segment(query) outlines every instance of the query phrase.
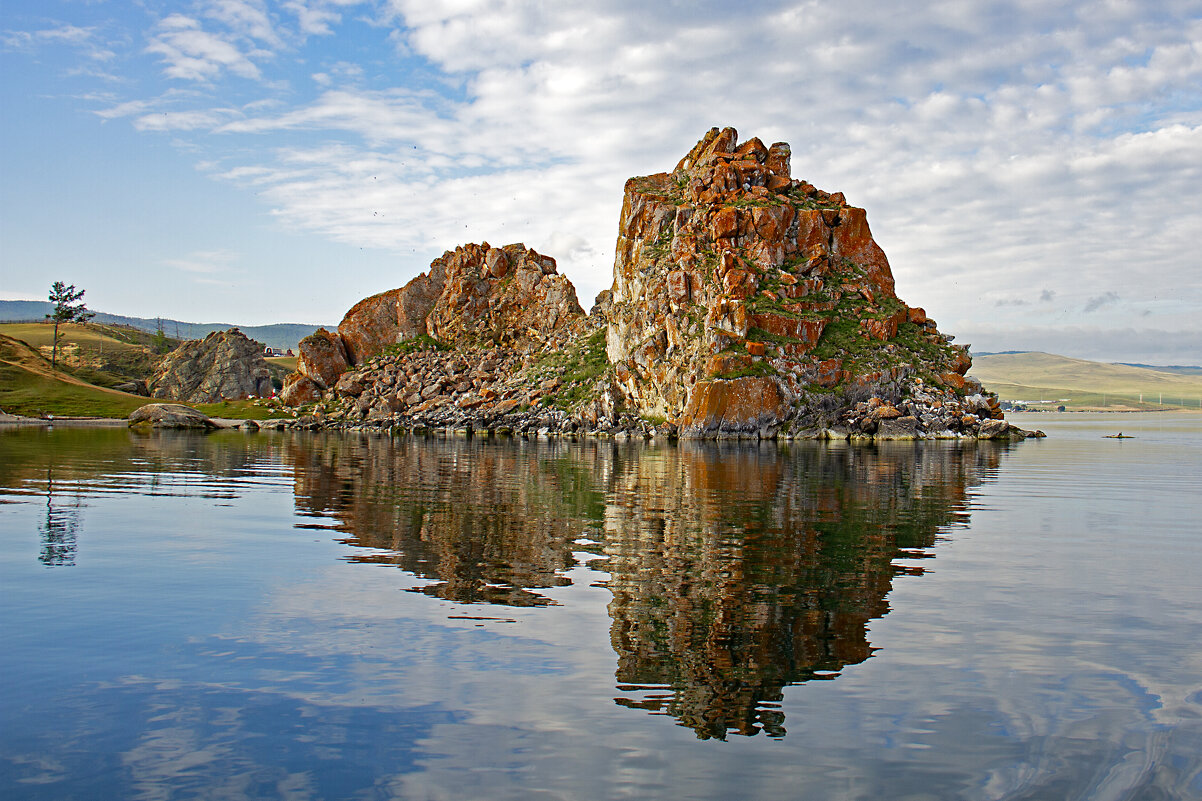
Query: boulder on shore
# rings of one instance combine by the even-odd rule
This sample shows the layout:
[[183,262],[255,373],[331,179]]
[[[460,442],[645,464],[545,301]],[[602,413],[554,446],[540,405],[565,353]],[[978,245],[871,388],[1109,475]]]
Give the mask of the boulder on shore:
[[132,412],[128,418],[130,426],[146,426],[154,428],[185,429],[214,429],[219,426],[206,415],[195,409],[181,404],[153,403],[140,407]]
[[[296,370],[289,378],[297,375],[309,378],[320,390],[333,386],[349,366],[348,354],[343,340],[338,333],[320,327],[317,331],[301,340],[298,347],[299,353]],[[294,379],[288,383],[296,383]]]

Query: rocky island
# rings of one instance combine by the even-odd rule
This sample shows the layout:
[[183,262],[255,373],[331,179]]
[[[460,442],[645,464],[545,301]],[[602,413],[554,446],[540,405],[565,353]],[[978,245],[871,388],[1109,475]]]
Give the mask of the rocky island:
[[907,306],[896,295],[888,259],[872,237],[864,210],[791,175],[790,148],[784,142],[766,146],[756,137],[740,144],[735,130],[713,128],[670,171],[627,181],[618,230],[612,288],[601,293],[587,315],[554,259],[521,245],[467,244],[446,253],[405,286],[364,299],[348,311],[335,332],[320,330],[301,342],[297,370],[286,379],[282,397],[289,405],[312,405],[302,425],[531,434],[575,433],[701,438],[1020,438],[1032,435],[1005,422],[996,398],[965,374],[972,363],[966,346],[955,345],[920,308]]

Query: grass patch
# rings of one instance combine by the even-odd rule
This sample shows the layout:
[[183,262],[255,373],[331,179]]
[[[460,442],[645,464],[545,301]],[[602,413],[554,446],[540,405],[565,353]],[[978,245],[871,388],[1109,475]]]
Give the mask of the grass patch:
[[1202,410],[1202,397],[1172,396],[1165,394],[1161,403],[1159,393],[1114,393],[1049,386],[1034,386],[991,381],[985,384],[986,391],[997,393],[999,399],[1014,402],[1022,402],[1034,409],[1046,411],[1055,410],[1058,405],[1063,405],[1069,410],[1105,409],[1150,411],[1178,409],[1197,412]]
[[[148,403],[171,401],[148,398],[116,391],[88,383],[69,373],[51,370],[49,361],[25,343],[0,335],[0,408],[8,413],[33,417],[91,417],[124,418],[136,409]],[[244,400],[194,406],[208,415],[244,419],[263,419],[290,415],[261,401]]]
[[270,357],[266,358],[267,364],[277,366],[289,373],[295,371],[297,368],[298,357],[294,356],[285,356],[281,357]]
[[1187,406],[1197,406],[1202,394],[1202,377],[1158,368],[1103,363],[1037,352],[1010,354],[978,355],[973,357],[974,364],[969,373],[987,385],[1008,383],[1028,387],[1058,388],[1071,394],[1085,392],[1097,394],[1132,396],[1137,400],[1142,392],[1146,403],[1149,399],[1158,402],[1162,392],[1167,406],[1171,397],[1176,405],[1188,398]]
[[[60,326],[60,347],[64,344],[77,344],[89,346],[111,346],[122,345],[151,348],[155,343],[155,335],[131,327],[88,323],[67,323]],[[23,340],[36,348],[53,345],[53,323],[35,322],[0,324],[0,334]],[[182,340],[167,338],[166,343],[173,349]]]
[[[152,352],[155,345],[155,335],[122,326],[70,323],[60,326],[60,339],[58,353],[58,367],[89,383],[109,387],[132,380],[149,378],[153,373],[159,358]],[[0,323],[0,334],[21,340],[43,355],[48,356],[53,345],[54,325],[47,323]],[[164,340],[164,347],[178,346],[178,340]]]
[[781,345],[803,344],[803,340],[787,336],[776,334],[757,327],[750,327],[747,333],[746,340]]
[[894,342],[914,354],[925,363],[932,364],[939,364],[949,361],[951,357],[950,346],[937,342],[925,334],[925,329],[915,324],[906,322],[900,324]]
[[86,384],[72,382],[56,376],[34,371],[8,361],[0,363],[0,408],[8,413],[33,417],[52,415],[62,417],[106,417],[123,418],[150,400]]
[[[259,401],[249,400],[228,400],[217,403],[207,404],[186,404],[211,417],[260,420],[280,418],[292,418],[291,412],[278,407],[266,405]],[[143,402],[170,402],[151,399],[143,399]]]
[[753,362],[745,366],[714,375],[712,378],[723,380],[731,380],[746,377],[762,377],[779,375],[779,373],[769,362],[761,360]]
[[780,201],[769,198],[763,198],[755,196],[744,196],[725,204],[730,207],[742,209],[745,208],[767,208],[784,204]]
[[610,367],[606,349],[606,328],[602,327],[585,339],[577,340],[563,352],[549,355],[539,365],[538,374],[548,377],[558,375],[562,384],[554,391],[543,398],[543,402],[566,411],[576,407],[589,396],[595,383]]
[[862,355],[869,350],[869,341],[860,331],[858,319],[849,319],[841,316],[833,319],[826,325],[812,353],[820,360],[827,360],[838,356],[842,357]]
[[385,356],[396,356],[405,355],[419,351],[448,351],[453,350],[452,346],[425,334],[419,334],[414,337],[385,347],[381,354]]

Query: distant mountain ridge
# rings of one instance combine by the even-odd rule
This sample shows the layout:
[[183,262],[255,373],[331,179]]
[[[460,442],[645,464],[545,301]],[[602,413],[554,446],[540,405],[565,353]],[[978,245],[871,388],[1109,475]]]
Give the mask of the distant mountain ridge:
[[[1097,364],[1108,364],[1166,372],[1175,372],[1187,374],[1202,374],[1202,365],[1158,365],[1143,363],[1117,362],[1099,362]],[[1060,358],[1069,359],[1073,357],[1064,357],[1039,351],[1019,350],[995,351],[977,351],[973,350],[973,357],[1006,356],[1014,356],[1032,354],[1038,354],[1056,356]],[[1082,361],[1096,361],[1094,360],[1078,360]]]
[[[296,348],[298,342],[322,326],[291,323],[281,323],[258,326],[245,326],[228,323],[194,323],[165,318],[139,318],[96,312],[95,322],[129,326],[153,333],[161,326],[166,335],[181,339],[202,339],[213,331],[223,331],[236,326],[248,337],[270,347],[282,349]],[[0,300],[0,322],[41,322],[52,310],[54,305],[46,301],[24,301]],[[336,326],[326,325],[331,329]]]

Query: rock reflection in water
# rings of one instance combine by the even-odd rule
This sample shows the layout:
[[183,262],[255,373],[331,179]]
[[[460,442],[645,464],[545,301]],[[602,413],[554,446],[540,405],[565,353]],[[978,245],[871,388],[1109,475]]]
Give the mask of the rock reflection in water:
[[458,440],[443,442],[414,439],[367,438],[360,440],[318,436],[290,441],[289,454],[295,466],[297,505],[315,515],[332,514],[339,521],[335,528],[346,535],[342,542],[371,550],[350,557],[351,561],[395,565],[419,577],[437,580],[418,591],[459,603],[486,602],[514,606],[540,606],[555,603],[537,590],[571,584],[562,574],[574,566],[573,545],[592,520],[595,528],[601,518],[603,499],[594,482],[607,468],[598,462],[601,452],[569,448],[566,442],[535,445]]
[[833,676],[845,666],[862,662],[871,655],[865,624],[889,611],[885,598],[896,574],[921,574],[922,568],[898,566],[893,560],[927,557],[938,533],[967,513],[966,489],[997,464],[997,448],[891,443],[873,449],[798,444],[788,449],[688,447],[642,459],[618,479],[607,504],[605,542],[613,594],[611,640],[618,659],[619,704],[677,718],[703,738],[725,738],[727,733],[785,735],[783,715],[776,707],[785,685]]
[[594,565],[607,573],[620,705],[673,717],[703,738],[725,738],[729,733],[785,735],[784,717],[777,707],[785,685],[833,676],[871,656],[866,623],[885,614],[894,575],[922,573],[912,562],[928,557],[938,534],[968,514],[967,490],[995,470],[1003,446],[990,444],[892,443],[860,448],[816,443],[754,446],[685,445],[657,448],[590,442],[577,444],[326,437],[291,439],[286,449],[295,471],[297,505],[313,515],[332,515],[345,543],[366,548],[353,561],[394,565],[435,582],[419,591],[460,603],[480,602],[529,607],[554,603],[542,589],[566,585],[582,536],[606,556]]

